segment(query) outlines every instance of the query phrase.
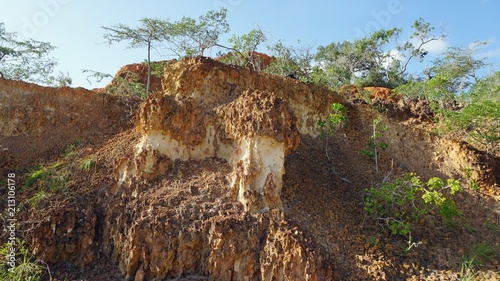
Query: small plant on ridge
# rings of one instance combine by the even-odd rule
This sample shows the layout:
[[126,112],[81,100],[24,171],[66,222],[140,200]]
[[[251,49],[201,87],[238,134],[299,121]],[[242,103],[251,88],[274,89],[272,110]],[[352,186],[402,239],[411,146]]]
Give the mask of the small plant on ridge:
[[320,136],[326,139],[325,149],[326,157],[330,160],[328,153],[328,138],[332,136],[335,131],[337,130],[341,123],[347,120],[346,114],[348,113],[348,109],[343,105],[339,103],[331,103],[332,114],[331,112],[328,120],[319,120],[317,123],[318,129]]
[[361,153],[371,158],[372,159],[374,159],[375,163],[376,173],[378,174],[379,171],[378,160],[379,149],[385,149],[389,146],[384,142],[378,140],[383,136],[382,132],[386,130],[385,129],[380,127],[381,119],[379,118],[373,120],[373,132],[371,137],[370,138],[367,148],[362,150]]

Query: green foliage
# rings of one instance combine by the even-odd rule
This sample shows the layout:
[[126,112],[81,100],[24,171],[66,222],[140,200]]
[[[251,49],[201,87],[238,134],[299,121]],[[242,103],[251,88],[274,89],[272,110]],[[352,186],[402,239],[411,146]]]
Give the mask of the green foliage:
[[480,188],[477,178],[473,176],[474,171],[473,169],[469,167],[465,167],[464,169],[465,175],[466,177],[469,182],[469,187],[474,190],[479,190]]
[[497,72],[483,79],[478,79],[477,82],[472,85],[470,90],[467,95],[467,99],[471,102],[478,102],[480,103],[486,101],[496,102],[500,102],[500,72]]
[[500,147],[500,72],[498,72],[484,79],[479,79],[478,82],[471,86],[469,92],[465,95],[465,99],[469,101],[461,110],[443,110],[444,119],[443,124],[447,131],[457,133],[471,143],[491,154],[496,154]]
[[471,246],[467,254],[461,256],[460,259],[461,270],[460,275],[460,280],[474,280],[478,273],[479,268],[483,266],[485,262],[492,260],[498,256],[498,249],[491,245],[484,243],[481,243]]
[[282,76],[286,76],[292,74],[303,81],[307,82],[311,81],[311,75],[313,72],[312,62],[314,58],[311,49],[313,48],[306,46],[301,46],[300,39],[298,42],[299,47],[290,46],[286,46],[282,41],[278,41],[275,45],[269,47],[269,49],[272,53],[275,59],[264,71],[268,73]]
[[332,112],[331,112],[327,121],[323,120],[319,120],[317,123],[319,132],[321,137],[330,137],[337,129],[339,125],[343,122],[347,120],[347,116],[348,110],[345,106],[339,103],[334,103],[330,105]]
[[341,42],[319,47],[315,59],[318,66],[323,72],[323,79],[326,85],[334,88],[338,88],[343,85],[355,83],[360,86],[381,86],[393,88],[406,82],[405,76],[408,65],[414,59],[423,60],[427,53],[423,48],[432,41],[444,39],[444,35],[436,35],[432,34],[433,28],[422,19],[418,19],[413,25],[414,32],[411,36],[411,40],[401,45],[397,40],[402,32],[401,29],[378,30],[363,38]]
[[378,163],[378,155],[379,149],[381,149],[385,150],[388,146],[385,142],[379,140],[383,135],[383,131],[387,130],[381,126],[381,118],[378,118],[373,120],[373,132],[368,143],[368,147],[362,150],[361,153],[371,158],[372,159],[374,159],[375,163],[376,173],[378,174],[379,170]]
[[253,29],[247,34],[240,36],[233,35],[228,41],[231,45],[231,48],[223,47],[234,51],[224,56],[221,60],[222,61],[228,64],[237,65],[246,67],[251,66],[253,70],[258,71],[262,71],[260,58],[254,55],[258,46],[267,40],[267,39],[263,31],[259,28]]
[[[26,247],[24,241],[17,239],[15,247],[15,266],[13,270],[11,268],[7,263],[2,263],[2,266],[0,268],[0,280],[25,281],[36,281],[41,280],[44,271],[44,267],[42,266],[42,262],[36,259],[29,251]],[[6,261],[11,252],[12,245],[6,243],[0,247],[0,258],[2,261]]]
[[326,140],[326,145],[325,150],[327,158],[330,159],[328,153],[328,138],[331,137],[341,124],[347,120],[347,116],[348,110],[345,106],[339,103],[334,103],[330,105],[332,112],[331,112],[327,121],[323,120],[319,120],[317,123],[318,130],[320,134],[320,137],[324,137]]
[[32,171],[28,176],[24,185],[24,188],[29,188],[33,186],[37,183],[36,189],[31,197],[26,201],[32,208],[38,206],[40,202],[50,197],[64,188],[67,182],[69,176],[68,171],[60,167],[61,163],[57,161],[56,163],[46,167],[42,166]]
[[320,46],[315,56],[315,60],[323,71],[326,84],[331,87],[338,88],[343,85],[353,82],[355,73],[370,68],[366,60],[363,56],[362,50],[356,49],[353,42],[345,41],[344,42],[332,43],[326,46]]
[[87,76],[86,80],[91,84],[92,84],[91,79],[96,81],[98,83],[102,82],[102,80],[110,78],[109,79],[113,78],[114,77],[110,74],[92,70],[88,69],[84,69],[83,71],[82,69],[82,73],[89,73]]
[[477,42],[472,47],[466,48],[451,47],[439,58],[434,61],[432,67],[424,71],[426,78],[415,81],[411,81],[397,88],[398,92],[410,97],[415,97],[435,101],[437,101],[441,108],[445,108],[447,104],[464,95],[466,91],[473,83],[478,81],[477,72],[486,65],[483,59],[476,59],[476,54],[485,43],[483,42]]
[[142,18],[139,20],[140,26],[135,28],[130,27],[124,24],[118,24],[111,27],[102,27],[105,31],[103,36],[108,45],[124,41],[128,41],[128,48],[135,48],[150,47],[166,39],[167,34],[168,35],[164,20],[147,18]]
[[188,17],[183,17],[180,21],[174,22],[170,22],[167,20],[147,18],[143,18],[139,20],[140,26],[135,29],[124,24],[120,24],[110,27],[102,27],[105,31],[104,38],[109,45],[124,41],[128,41],[128,48],[147,48],[148,77],[144,94],[145,96],[149,95],[151,71],[152,71],[151,62],[151,50],[156,49],[161,47],[169,50],[180,56],[204,56],[204,51],[217,45],[218,41],[220,35],[229,32],[229,26],[226,20],[227,9],[222,9],[219,11],[209,11],[207,14],[200,16],[198,21]]
[[80,169],[85,170],[83,171],[88,171],[93,167],[96,165],[96,159],[94,156],[90,156],[86,158],[80,160]]
[[497,152],[500,146],[500,103],[487,100],[484,101],[473,103],[466,106],[459,111],[453,111],[449,110],[445,112],[445,117],[444,124],[449,129],[463,134],[467,139],[470,142],[484,148],[487,153],[494,154]]
[[483,225],[484,227],[490,231],[496,236],[500,235],[500,224],[498,223],[485,222]]
[[111,85],[111,86],[107,88],[107,93],[111,95],[128,96],[135,96],[141,98],[146,98],[147,96],[145,93],[147,92],[144,83],[140,82],[137,74],[132,72],[125,73],[125,77],[120,77],[122,76],[115,77],[115,83]]
[[[70,170],[71,165],[66,164],[76,162],[76,158],[78,157],[78,151],[77,149],[80,144],[80,141],[76,140],[67,147],[64,153],[64,159],[57,161],[50,165],[44,166],[41,165],[29,173],[23,186],[26,191],[31,193],[31,196],[26,201],[32,208],[37,206],[46,199],[57,193],[65,190],[71,175]],[[89,159],[89,165],[94,164]],[[85,162],[85,160],[81,160],[80,163]]]
[[151,75],[159,78],[163,78],[164,77],[164,73],[165,67],[171,62],[167,61],[158,61],[154,62],[151,62]]
[[142,95],[147,96],[149,93],[150,88],[151,66],[151,49],[160,45],[162,41],[166,41],[169,37],[169,33],[168,22],[160,19],[143,18],[139,20],[141,26],[136,28],[132,28],[124,24],[120,24],[110,27],[102,27],[105,31],[104,38],[108,45],[124,41],[129,41],[128,48],[140,48],[147,47],[147,55],[148,73],[146,87]]
[[51,197],[51,194],[47,191],[45,189],[41,189],[41,190],[36,191],[31,197],[27,199],[26,204],[27,202],[30,207],[30,208],[34,208],[38,207],[40,203],[47,199]]
[[28,176],[24,185],[25,188],[31,187],[34,183],[40,179],[44,179],[47,177],[47,173],[46,169],[42,166],[39,167],[39,168],[32,171]]
[[438,209],[438,214],[442,217],[444,222],[446,226],[456,226],[457,224],[455,218],[459,217],[462,213],[458,208],[454,200],[444,200],[441,204]]
[[73,80],[66,74],[59,72],[55,77],[54,73],[57,62],[49,54],[56,49],[49,43],[38,41],[32,39],[22,40],[18,40],[16,34],[5,31],[4,23],[0,23],[0,77],[5,78],[53,86],[69,86]]
[[438,73],[429,79],[421,81],[410,81],[402,85],[398,86],[395,90],[399,93],[405,96],[412,98],[418,98],[433,101],[438,101],[440,108],[444,108],[446,104],[452,102],[456,98],[456,94],[454,91],[454,83],[452,78],[446,73]]
[[195,56],[203,56],[205,51],[206,50],[218,45],[219,36],[230,31],[229,25],[226,20],[227,9],[222,9],[218,11],[210,11],[206,14],[199,17],[198,21],[188,17],[183,17],[180,21],[169,24],[169,40],[176,50],[176,54],[183,54],[188,57]]
[[448,91],[458,93],[469,87],[472,82],[477,82],[477,71],[486,66],[484,59],[475,59],[476,55],[487,42],[477,41],[468,48],[454,47],[449,47],[442,57],[435,60],[433,65],[429,71],[429,75],[433,76],[433,74],[446,74],[449,81]]
[[[431,178],[425,183],[415,174],[411,173],[402,178],[398,178],[391,182],[383,182],[380,187],[373,187],[366,189],[365,211],[370,216],[376,219],[385,228],[389,230],[392,235],[403,235],[410,239],[411,230],[423,215],[429,214],[431,210],[437,209],[439,214],[446,223],[451,223],[455,217],[460,214],[455,202],[449,197],[457,192],[462,190],[457,180],[449,179],[445,182],[438,178]],[[444,191],[447,191],[450,196],[446,196]]]
[[[132,72],[128,72],[123,75],[125,76],[120,75],[114,78],[113,83],[108,87],[106,89],[108,94],[112,95],[127,96],[136,96],[142,98],[148,97],[145,95],[147,86],[140,80],[138,74]],[[163,78],[164,74],[164,69],[167,64],[169,64],[169,61],[151,61],[150,64],[151,71],[150,75],[153,77]],[[111,74],[86,69],[81,71],[84,73],[88,73],[87,80],[90,84],[92,79],[99,83],[106,79],[113,78]],[[147,61],[143,62],[147,65]]]
[[435,28],[433,27],[423,19],[419,18],[413,23],[412,27],[414,31],[410,37],[411,40],[402,45],[397,45],[396,50],[403,55],[402,56],[406,60],[400,60],[401,73],[405,72],[411,60],[415,58],[422,62],[429,52],[425,50],[424,46],[434,41],[443,40],[447,37],[442,33],[437,35],[432,33]]

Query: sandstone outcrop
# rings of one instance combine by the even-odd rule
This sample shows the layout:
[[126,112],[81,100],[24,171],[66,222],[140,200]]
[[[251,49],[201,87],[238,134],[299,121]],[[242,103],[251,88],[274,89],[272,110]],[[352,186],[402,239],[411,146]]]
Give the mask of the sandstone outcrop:
[[135,159],[145,159],[138,164],[131,160],[119,170],[119,186],[135,175],[154,173],[160,156],[166,165],[178,159],[182,160],[193,159],[201,160],[212,157],[224,159],[233,167],[229,182],[235,191],[235,198],[245,205],[245,210],[253,212],[262,211],[281,207],[280,194],[284,169],[284,158],[300,144],[300,134],[317,135],[316,124],[318,120],[327,118],[327,104],[342,101],[340,97],[322,87],[296,82],[292,83],[281,77],[265,75],[245,68],[235,68],[207,58],[199,58],[166,65],[163,83],[163,93],[159,93],[147,100],[141,108],[136,121],[136,125],[142,138],[136,146]]

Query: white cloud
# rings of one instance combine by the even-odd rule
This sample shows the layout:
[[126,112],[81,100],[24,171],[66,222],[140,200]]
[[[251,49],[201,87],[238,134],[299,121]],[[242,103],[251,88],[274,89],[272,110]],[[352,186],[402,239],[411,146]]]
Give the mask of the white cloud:
[[403,58],[402,53],[395,49],[391,49],[393,50],[390,50],[387,57],[382,61],[382,65],[387,68],[394,60],[402,60]]
[[423,49],[427,51],[431,54],[438,55],[444,52],[448,47],[449,46],[448,41],[447,41],[444,39],[438,39],[440,40],[435,40],[428,43],[423,46]]
[[496,48],[498,49],[495,49],[483,52],[478,55],[481,58],[493,59],[497,59],[500,58],[500,48]]
[[[421,48],[429,52],[429,54],[434,55],[439,55],[446,51],[449,45],[448,41],[445,40],[447,39],[437,39],[439,40],[434,40],[429,42]],[[421,43],[419,39],[418,38],[414,38],[409,41],[416,47],[419,46]]]

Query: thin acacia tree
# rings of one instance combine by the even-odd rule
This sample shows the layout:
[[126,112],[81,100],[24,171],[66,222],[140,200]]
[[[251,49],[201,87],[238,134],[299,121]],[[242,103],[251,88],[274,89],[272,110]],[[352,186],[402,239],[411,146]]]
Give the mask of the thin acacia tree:
[[167,21],[159,19],[143,18],[139,20],[140,26],[135,29],[124,24],[120,24],[110,27],[101,27],[106,31],[103,37],[105,38],[108,45],[124,41],[129,41],[128,48],[140,48],[147,47],[147,64],[148,70],[146,88],[146,97],[149,93],[150,89],[151,67],[151,50],[163,41],[169,40],[169,26]]
[[204,51],[217,45],[220,35],[229,31],[229,26],[226,20],[227,9],[222,9],[219,11],[210,11],[206,14],[199,17],[198,21],[188,17],[183,17],[180,21],[170,22],[168,20],[145,18],[140,19],[140,26],[135,29],[124,24],[120,24],[109,27],[102,27],[105,31],[104,37],[108,45],[124,41],[129,41],[128,48],[147,48],[147,62],[148,70],[146,90],[146,96],[150,92],[151,62],[151,50],[157,47],[161,47],[169,50],[178,55],[179,57],[184,56],[204,55]]

